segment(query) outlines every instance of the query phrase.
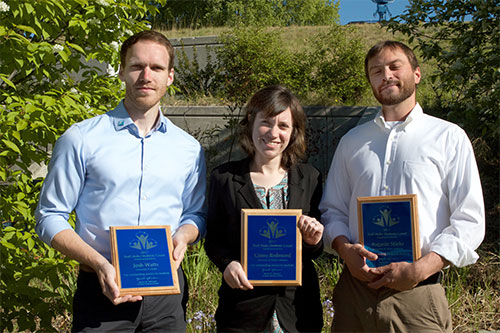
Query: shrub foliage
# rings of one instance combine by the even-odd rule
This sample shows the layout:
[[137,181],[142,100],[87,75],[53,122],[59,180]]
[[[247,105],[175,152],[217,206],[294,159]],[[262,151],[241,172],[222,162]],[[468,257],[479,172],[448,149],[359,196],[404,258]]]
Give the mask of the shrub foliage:
[[99,62],[105,62],[117,68],[119,43],[130,34],[148,28],[141,18],[156,12],[156,7],[143,1],[133,0],[112,1],[108,0],[24,0],[0,1],[0,209],[2,226],[0,230],[1,254],[1,295],[2,303],[0,328],[8,330],[33,330],[36,322],[37,329],[53,331],[53,323],[57,317],[64,315],[71,305],[68,295],[72,295],[75,263],[69,261],[40,241],[34,231],[34,213],[42,180],[34,174],[37,167],[48,162],[48,152],[55,141],[72,123],[105,111],[116,105],[122,95],[119,81],[115,76],[106,74],[106,69],[98,69]]
[[[347,38],[345,33],[348,28],[333,24],[327,32],[315,34],[308,40],[303,42],[308,46],[298,50],[290,50],[282,39],[280,29],[267,29],[258,27],[236,28],[220,36],[222,46],[214,50],[218,57],[209,59],[207,67],[201,68],[197,62],[197,56],[191,61],[181,53],[177,74],[179,88],[187,95],[201,94],[222,97],[236,103],[243,104],[257,90],[272,84],[284,84],[294,91],[306,105],[312,101],[328,104],[354,104],[361,97],[367,86],[363,71],[364,52],[360,40],[355,38]],[[193,80],[199,83],[208,82],[211,84],[194,85]]]

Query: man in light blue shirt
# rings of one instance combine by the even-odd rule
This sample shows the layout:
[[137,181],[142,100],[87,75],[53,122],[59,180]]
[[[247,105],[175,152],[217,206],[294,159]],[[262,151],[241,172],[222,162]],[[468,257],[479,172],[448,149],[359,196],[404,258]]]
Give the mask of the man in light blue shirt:
[[[69,257],[78,261],[81,267],[73,306],[73,330],[120,331],[150,330],[171,331],[185,331],[185,309],[188,293],[180,265],[188,245],[203,237],[205,230],[205,203],[206,169],[203,151],[198,142],[163,116],[160,110],[160,101],[174,78],[173,60],[174,54],[170,42],[162,34],[152,31],[144,31],[129,38],[122,46],[120,76],[126,85],[126,98],[112,111],[73,125],[57,141],[41,193],[36,215],[37,221],[36,230],[42,240]],[[144,225],[170,225],[173,232],[173,256],[178,269],[181,294],[164,296],[119,296],[115,270],[110,261],[109,226],[140,226]],[[76,211],[76,231],[67,223],[71,211]]]

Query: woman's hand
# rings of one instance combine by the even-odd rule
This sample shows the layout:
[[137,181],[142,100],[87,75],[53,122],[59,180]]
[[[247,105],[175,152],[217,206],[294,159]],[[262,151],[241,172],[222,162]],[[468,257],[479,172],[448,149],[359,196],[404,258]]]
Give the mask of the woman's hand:
[[324,226],[318,221],[314,218],[305,215],[301,215],[298,222],[298,227],[302,234],[303,241],[309,245],[315,245],[319,243],[322,237]]
[[240,263],[236,261],[232,261],[225,269],[223,275],[224,279],[229,286],[234,289],[239,289],[246,290],[253,289],[253,287],[248,280],[246,275]]

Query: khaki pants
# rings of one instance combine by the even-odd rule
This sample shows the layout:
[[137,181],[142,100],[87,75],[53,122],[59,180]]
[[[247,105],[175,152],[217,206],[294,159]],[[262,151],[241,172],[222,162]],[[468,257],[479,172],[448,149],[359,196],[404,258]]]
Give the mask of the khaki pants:
[[335,315],[332,325],[332,332],[452,332],[451,316],[443,287],[438,283],[418,286],[411,290],[400,292],[387,288],[376,290],[369,288],[366,284],[352,277],[347,267],[344,268],[334,292],[333,299]]

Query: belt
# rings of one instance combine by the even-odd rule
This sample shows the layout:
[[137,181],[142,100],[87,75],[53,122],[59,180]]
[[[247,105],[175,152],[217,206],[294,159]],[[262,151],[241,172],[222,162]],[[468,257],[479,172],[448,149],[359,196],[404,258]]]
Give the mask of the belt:
[[442,278],[442,272],[440,271],[432,275],[426,279],[420,282],[417,286],[417,287],[427,285],[440,283]]

